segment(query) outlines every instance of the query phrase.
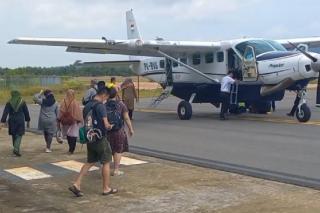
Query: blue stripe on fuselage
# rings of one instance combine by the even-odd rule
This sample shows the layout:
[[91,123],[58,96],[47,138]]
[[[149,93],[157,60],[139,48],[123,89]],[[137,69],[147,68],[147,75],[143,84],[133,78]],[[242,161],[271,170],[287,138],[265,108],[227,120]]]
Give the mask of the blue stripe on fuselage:
[[298,52],[282,51],[274,51],[276,52],[272,52],[266,53],[262,55],[257,57],[257,61],[263,61],[267,60],[278,59],[288,57],[295,56],[301,54]]

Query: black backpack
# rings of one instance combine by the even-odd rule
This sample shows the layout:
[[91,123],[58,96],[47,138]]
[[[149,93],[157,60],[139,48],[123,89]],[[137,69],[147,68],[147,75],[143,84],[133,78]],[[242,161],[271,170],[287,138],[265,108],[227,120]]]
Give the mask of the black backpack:
[[108,120],[111,125],[113,125],[112,129],[108,131],[117,131],[121,129],[124,125],[124,121],[121,113],[119,110],[119,104],[118,102],[113,100],[109,100],[106,104],[107,116]]
[[99,129],[93,127],[94,123],[98,122],[94,119],[97,117],[95,113],[96,107],[96,106],[100,104],[101,103],[95,102],[90,102],[92,103],[87,103],[92,105],[88,107],[89,108],[85,107],[84,114],[84,125],[80,130],[80,143],[93,143],[99,141],[102,137],[102,131]]

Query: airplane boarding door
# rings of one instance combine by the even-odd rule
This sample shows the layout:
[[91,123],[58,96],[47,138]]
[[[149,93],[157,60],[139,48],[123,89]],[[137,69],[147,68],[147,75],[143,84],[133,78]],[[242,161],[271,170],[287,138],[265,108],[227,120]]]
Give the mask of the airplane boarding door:
[[254,48],[250,46],[248,46],[245,50],[243,58],[243,64],[242,69],[243,81],[257,81],[258,77],[258,71],[256,57]]

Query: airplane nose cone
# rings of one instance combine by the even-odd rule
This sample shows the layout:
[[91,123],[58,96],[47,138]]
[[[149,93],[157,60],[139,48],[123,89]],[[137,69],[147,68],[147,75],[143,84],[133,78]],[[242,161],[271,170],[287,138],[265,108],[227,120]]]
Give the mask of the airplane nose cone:
[[314,54],[314,56],[317,60],[311,63],[311,67],[313,71],[314,70],[316,72],[320,72],[320,54]]
[[320,61],[319,58],[317,62],[312,62],[311,64],[312,70],[314,70],[316,72],[320,72]]

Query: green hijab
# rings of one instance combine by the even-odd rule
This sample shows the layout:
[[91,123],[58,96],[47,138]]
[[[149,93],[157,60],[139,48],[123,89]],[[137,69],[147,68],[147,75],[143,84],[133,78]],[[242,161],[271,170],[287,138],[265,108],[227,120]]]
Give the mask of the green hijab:
[[15,112],[17,112],[22,103],[23,103],[21,95],[19,91],[17,91],[15,90],[11,92],[11,99],[9,101],[10,105],[11,105]]

